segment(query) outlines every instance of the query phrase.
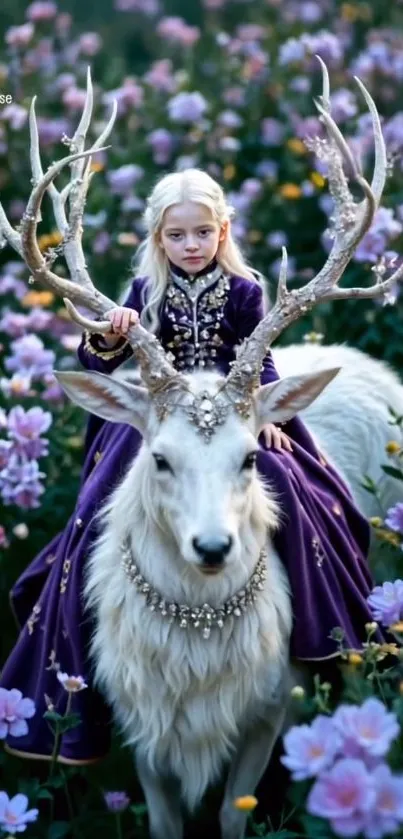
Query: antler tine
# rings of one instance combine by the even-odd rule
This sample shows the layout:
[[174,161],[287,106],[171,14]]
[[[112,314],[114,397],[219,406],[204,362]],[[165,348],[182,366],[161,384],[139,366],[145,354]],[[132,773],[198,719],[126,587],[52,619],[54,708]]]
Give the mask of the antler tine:
[[[372,118],[375,147],[375,166],[371,186],[363,176],[346,142],[330,114],[330,89],[327,67],[318,56],[322,70],[322,95],[316,104],[327,132],[327,140],[315,139],[312,145],[319,156],[328,163],[329,188],[336,206],[336,216],[334,240],[330,253],[322,269],[305,287],[288,292],[286,283],[287,255],[285,248],[283,250],[276,302],[269,312],[239,349],[236,360],[226,380],[226,388],[244,396],[259,383],[261,364],[272,342],[285,328],[319,303],[327,300],[355,298],[373,298],[384,295],[394,283],[403,278],[403,265],[388,280],[380,281],[379,276],[374,284],[368,288],[339,289],[337,285],[357,246],[369,228],[380,201],[386,176],[386,151],[380,122],[375,103],[361,81],[357,81],[369,108]],[[359,203],[354,202],[343,168],[343,158],[348,160],[354,179],[364,192],[364,199]]]
[[[92,321],[82,316],[73,305],[73,301],[78,305],[83,306],[101,317],[116,304],[95,288],[87,272],[81,244],[81,220],[85,197],[91,177],[89,166],[85,165],[81,186],[71,207],[69,220],[66,216],[65,203],[75,179],[60,193],[53,182],[62,169],[86,158],[90,161],[93,154],[106,148],[103,144],[111,131],[116,117],[117,108],[115,103],[109,120],[101,134],[90,149],[77,151],[54,163],[43,173],[41,162],[34,99],[30,111],[30,153],[33,187],[20,226],[20,232],[14,229],[9,222],[3,208],[0,203],[0,245],[8,242],[24,260],[32,274],[30,281],[39,280],[43,285],[62,297],[73,320],[92,332],[105,333],[110,331],[110,321]],[[151,393],[157,394],[162,388],[183,386],[183,378],[170,363],[157,338],[138,324],[129,329],[128,338],[135,357],[139,362],[143,379]],[[57,223],[64,238],[64,255],[74,279],[66,279],[53,272],[38,246],[36,236],[42,200],[47,190],[51,197]],[[80,138],[85,137],[90,116],[90,109],[88,104],[80,123]],[[75,237],[71,236],[72,222],[77,229]]]

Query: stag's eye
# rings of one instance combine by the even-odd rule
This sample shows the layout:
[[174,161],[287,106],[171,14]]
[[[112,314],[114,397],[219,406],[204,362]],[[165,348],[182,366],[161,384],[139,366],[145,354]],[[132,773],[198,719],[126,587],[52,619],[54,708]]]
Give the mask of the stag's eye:
[[162,455],[153,453],[153,455],[156,465],[158,473],[159,472],[172,472],[172,470],[168,462]]
[[249,470],[253,468],[256,464],[257,454],[257,452],[251,452],[246,456],[242,465],[242,470]]

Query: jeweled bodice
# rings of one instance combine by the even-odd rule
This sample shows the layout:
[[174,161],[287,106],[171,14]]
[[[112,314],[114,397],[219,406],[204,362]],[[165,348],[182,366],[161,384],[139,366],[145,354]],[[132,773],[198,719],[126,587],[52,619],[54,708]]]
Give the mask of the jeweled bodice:
[[216,363],[218,350],[223,345],[222,322],[230,288],[230,277],[224,273],[221,267],[217,266],[211,272],[198,276],[181,277],[172,272],[170,281],[167,288],[163,309],[165,324],[164,344],[168,351],[168,356],[177,369],[192,369],[196,367],[213,367]]

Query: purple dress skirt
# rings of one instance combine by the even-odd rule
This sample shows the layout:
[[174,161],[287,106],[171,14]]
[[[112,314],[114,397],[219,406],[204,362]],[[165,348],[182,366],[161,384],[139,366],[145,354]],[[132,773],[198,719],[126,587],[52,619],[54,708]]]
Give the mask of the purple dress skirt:
[[[37,713],[30,721],[27,736],[7,739],[7,749],[26,757],[50,757],[54,739],[43,716],[46,695],[62,713],[68,696],[56,677],[55,660],[65,673],[84,676],[89,688],[74,695],[74,708],[81,716],[81,725],[63,735],[60,757],[64,762],[89,763],[108,753],[111,727],[109,710],[99,693],[92,687],[92,673],[88,653],[91,625],[82,603],[83,567],[96,533],[93,518],[142,445],[140,433],[126,424],[114,424],[90,415],[86,440],[86,455],[76,507],[64,530],[34,559],[14,585],[9,598],[21,633],[2,671],[0,685],[8,689],[17,688],[36,702]],[[333,657],[337,651],[335,641],[328,637],[335,626],[343,627],[348,645],[357,648],[365,638],[365,623],[372,618],[366,599],[373,585],[366,559],[370,534],[367,520],[360,514],[342,480],[320,455],[302,421],[296,417],[283,427],[293,441],[293,453],[266,448],[261,434],[257,466],[260,473],[270,479],[287,515],[275,539],[275,545],[290,577],[293,600],[294,625],[291,643],[292,655],[298,659],[322,660]],[[263,315],[262,288],[239,276],[226,276],[217,268],[208,274],[194,302],[188,297],[189,281],[173,273],[162,304],[159,338],[178,370],[192,370],[200,363],[227,373],[235,354],[234,346],[250,334]],[[133,353],[123,338],[112,350],[107,350],[99,336],[84,335],[78,350],[79,361],[85,368],[110,373]],[[144,279],[136,278],[125,304],[141,311]],[[266,356],[262,373],[262,384],[279,379],[270,354]],[[199,343],[194,337],[192,309],[196,305],[199,325]]]

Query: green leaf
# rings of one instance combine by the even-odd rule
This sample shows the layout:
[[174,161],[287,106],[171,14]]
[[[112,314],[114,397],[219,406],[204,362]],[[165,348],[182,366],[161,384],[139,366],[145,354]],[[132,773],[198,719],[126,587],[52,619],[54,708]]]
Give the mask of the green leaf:
[[306,832],[306,836],[310,839],[331,839],[332,835],[333,835],[329,824],[324,820],[308,814],[305,814],[299,818]]
[[401,481],[403,481],[403,470],[398,468],[387,465],[381,464],[381,467],[384,472],[388,475]]
[[69,833],[71,829],[71,826],[69,822],[57,821],[52,823],[49,827],[47,835],[47,839],[61,839]]
[[46,788],[42,788],[39,792],[37,797],[40,799],[48,799],[53,800],[54,797],[52,792]]

